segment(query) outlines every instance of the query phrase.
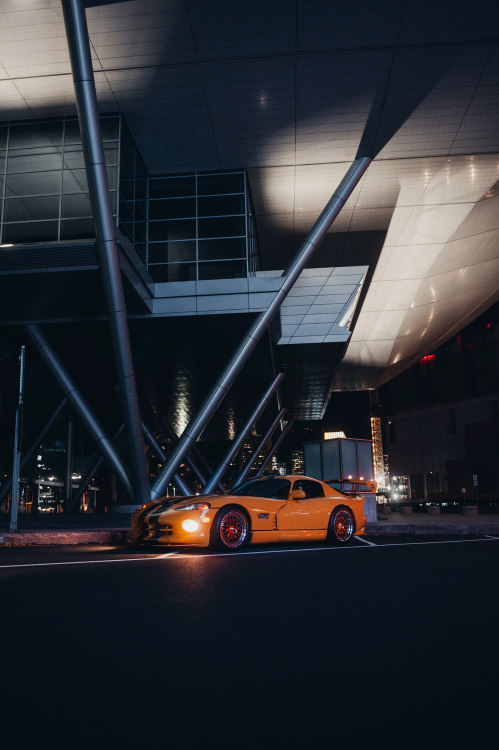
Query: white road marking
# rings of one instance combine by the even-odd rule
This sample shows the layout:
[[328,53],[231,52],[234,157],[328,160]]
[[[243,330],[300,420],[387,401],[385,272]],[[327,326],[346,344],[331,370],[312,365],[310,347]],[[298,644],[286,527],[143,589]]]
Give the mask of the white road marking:
[[370,546],[380,546],[370,541],[362,537],[356,536],[353,537],[358,541]]
[[33,567],[47,567],[69,565],[101,564],[121,562],[132,562],[159,559],[166,556],[164,555],[154,557],[130,558],[125,558],[105,560],[91,560],[69,561],[50,562],[42,563],[25,563],[0,565],[0,569]]
[[493,540],[499,540],[499,537],[494,536],[490,535],[485,535],[484,534],[485,538]]
[[[155,561],[168,558],[184,559],[188,558],[207,559],[218,557],[237,559],[243,556],[248,556],[272,554],[331,551],[363,549],[367,550],[368,546],[330,546],[307,548],[277,549],[246,551],[233,554],[229,552],[202,554],[193,554],[178,552],[172,552],[160,555],[136,558],[124,558],[105,560],[87,560],[12,564],[0,565],[1,569],[64,566],[131,562],[144,561]],[[377,544],[363,540],[369,546],[377,549],[394,547],[417,546],[494,541],[499,541],[499,537],[485,536],[479,539],[468,539],[397,543]]]

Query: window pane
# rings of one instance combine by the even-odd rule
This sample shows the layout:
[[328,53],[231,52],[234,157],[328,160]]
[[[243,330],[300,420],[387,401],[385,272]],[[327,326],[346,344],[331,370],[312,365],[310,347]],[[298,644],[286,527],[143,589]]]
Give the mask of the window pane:
[[227,196],[201,197],[198,200],[198,212],[199,216],[212,216],[232,214],[244,214],[244,195],[225,195]]
[[149,192],[150,198],[167,198],[191,196],[195,196],[195,179],[194,175],[186,175],[188,176],[165,178],[150,178],[149,185]]
[[63,175],[63,193],[73,193],[88,192],[88,186],[85,169],[79,169],[77,170],[64,170]]
[[36,149],[27,154],[24,150],[22,154],[16,155],[17,151],[11,152],[9,151],[7,167],[8,173],[33,172],[56,170],[60,170],[62,166],[62,157],[60,152],[55,149]]
[[119,117],[115,116],[109,117],[100,117],[100,122],[102,138],[104,141],[111,140],[117,140],[119,136]]
[[199,240],[198,246],[199,250],[199,260],[212,260],[228,258],[241,258],[245,257],[245,238],[232,238],[229,239]]
[[244,192],[244,175],[242,172],[239,173],[201,175],[198,176],[198,191],[199,195],[209,195],[227,193],[240,193]]
[[50,146],[56,144],[58,145],[62,143],[62,121],[57,122],[41,123],[40,122],[11,125],[9,137],[9,149]]
[[132,221],[134,217],[134,204],[132,201],[128,201],[120,200],[120,222]]
[[63,195],[62,200],[62,218],[81,217],[88,217],[92,215],[90,201],[88,194],[74,194],[70,195]]
[[246,277],[246,263],[244,259],[243,261],[209,262],[199,263],[199,280],[205,280],[229,278],[242,278]]
[[4,207],[4,221],[23,221],[58,218],[59,214],[59,196],[46,196],[44,197],[16,198],[6,199]]
[[183,198],[181,199],[175,199],[153,200],[149,201],[149,219],[155,219],[181,218],[188,217],[195,217],[196,213],[195,198]]
[[134,181],[131,179],[120,179],[120,191],[122,199],[130,200],[134,200],[134,189],[135,191]]
[[2,126],[1,128],[0,126],[0,149],[4,149],[6,148],[7,136],[7,130],[8,130],[6,126]]
[[71,146],[65,148],[64,153],[64,169],[85,169],[85,165],[83,153],[81,145]]
[[149,262],[179,262],[195,260],[196,254],[196,245],[195,241],[188,241],[184,242],[149,243]]
[[167,241],[174,240],[191,239],[195,238],[195,220],[185,219],[186,220],[168,221],[154,221],[149,223],[149,239],[152,241]]
[[6,196],[13,196],[55,194],[60,193],[61,179],[61,171],[55,171],[53,172],[44,172],[35,174],[31,173],[24,173],[9,175],[6,182]]
[[92,219],[67,219],[61,221],[61,239],[78,239],[95,238],[95,233],[94,225]]
[[65,130],[64,141],[66,146],[72,144],[81,143],[81,139],[78,120],[74,119],[75,120],[66,120],[65,125]]
[[239,217],[227,217],[204,219],[199,219],[198,224],[199,237],[209,238],[237,236],[240,235],[245,235],[245,216]]
[[149,265],[148,270],[155,282],[191,281],[196,280],[196,263],[182,263],[178,264]]
[[56,241],[58,236],[58,221],[37,221],[15,224],[4,224],[3,241],[5,243],[37,242],[44,241]]

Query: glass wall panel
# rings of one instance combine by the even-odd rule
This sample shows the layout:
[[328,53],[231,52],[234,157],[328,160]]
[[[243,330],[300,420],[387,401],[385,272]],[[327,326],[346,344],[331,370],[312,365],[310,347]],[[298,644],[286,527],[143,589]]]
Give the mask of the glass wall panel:
[[149,207],[149,220],[159,219],[196,217],[196,202],[194,197],[190,198],[165,199],[161,200],[150,200]]
[[194,239],[196,235],[196,223],[194,219],[186,219],[182,220],[158,221],[149,222],[149,241],[174,240]]
[[55,171],[53,172],[31,173],[13,174],[9,175],[6,184],[5,196],[22,196],[52,194],[59,194],[61,187],[61,171]]
[[3,225],[2,243],[15,243],[32,242],[57,241],[59,221],[37,221],[35,222],[29,222],[9,224],[7,223]]
[[199,197],[198,202],[198,212],[199,216],[217,216],[233,214],[245,214],[244,195],[223,195],[219,196]]
[[174,242],[152,243],[149,246],[149,263],[172,262],[180,262],[196,260],[196,245],[195,241],[185,241],[181,242]]
[[183,176],[164,178],[150,178],[149,191],[149,199],[160,198],[173,198],[195,196],[196,192],[195,175],[185,175]]
[[242,171],[234,173],[219,173],[203,175],[198,175],[198,195],[212,195],[230,193],[244,193],[244,173]]
[[85,194],[77,194],[63,195],[62,200],[62,218],[75,218],[92,216],[90,200],[89,195],[84,193]]
[[209,260],[231,258],[244,258],[246,254],[245,250],[246,244],[245,238],[220,238],[222,239],[199,240],[198,246],[199,250],[199,260]]
[[247,276],[246,265],[246,259],[235,261],[201,262],[198,265],[198,276],[199,280],[206,280],[230,278],[243,278]]
[[245,235],[245,216],[229,216],[227,217],[207,218],[199,219],[198,224],[199,238],[229,237]]
[[40,172],[54,170],[60,170],[62,167],[62,152],[55,149],[40,149],[13,151],[9,150],[7,164],[7,174],[27,172]]
[[81,239],[86,239],[95,237],[95,232],[94,223],[92,218],[76,219],[65,219],[61,221],[60,232],[60,240]]
[[36,197],[14,198],[9,198],[5,200],[4,209],[4,221],[10,222],[15,221],[24,221],[50,219],[52,218],[57,219],[59,215],[59,196],[34,196]]
[[[0,146],[8,144],[5,163],[0,160],[0,185],[5,170],[5,183],[2,194],[5,202],[3,212],[2,243],[45,241],[56,241],[60,239],[84,239],[95,236],[88,193],[86,174],[77,118],[58,118],[60,119],[14,123],[0,127]],[[101,123],[113,214],[117,215],[117,204],[120,116],[101,116]],[[142,238],[145,242],[145,210],[143,219],[144,229]]]
[[63,120],[56,121],[44,122],[37,121],[19,124],[13,123],[10,128],[9,143],[9,149],[28,148],[37,148],[46,146],[61,145],[63,138]]
[[158,265],[150,264],[149,267],[149,271],[152,277],[155,282],[165,282],[188,281],[196,280],[196,263],[171,263]]

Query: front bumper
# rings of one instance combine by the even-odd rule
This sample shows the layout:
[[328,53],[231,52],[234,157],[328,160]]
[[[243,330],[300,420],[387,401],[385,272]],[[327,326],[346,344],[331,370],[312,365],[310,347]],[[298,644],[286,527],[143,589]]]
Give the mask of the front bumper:
[[[157,544],[173,546],[190,546],[205,547],[209,546],[211,523],[205,523],[201,522],[199,511],[183,512],[175,511],[159,515],[154,513],[144,518],[132,519],[132,530],[130,538],[133,544]],[[182,522],[188,519],[198,523],[198,529],[190,532],[182,528]]]

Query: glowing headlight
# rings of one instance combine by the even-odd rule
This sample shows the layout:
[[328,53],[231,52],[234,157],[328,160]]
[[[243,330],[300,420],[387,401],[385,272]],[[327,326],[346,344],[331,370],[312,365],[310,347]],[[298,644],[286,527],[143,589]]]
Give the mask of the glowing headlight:
[[186,519],[181,524],[183,529],[187,532],[192,532],[196,531],[199,527],[199,524],[195,521],[191,519]]
[[175,509],[181,511],[204,510],[207,510],[211,508],[211,504],[204,502],[196,502],[191,504],[182,506]]

